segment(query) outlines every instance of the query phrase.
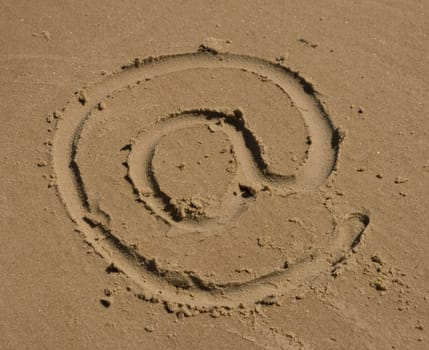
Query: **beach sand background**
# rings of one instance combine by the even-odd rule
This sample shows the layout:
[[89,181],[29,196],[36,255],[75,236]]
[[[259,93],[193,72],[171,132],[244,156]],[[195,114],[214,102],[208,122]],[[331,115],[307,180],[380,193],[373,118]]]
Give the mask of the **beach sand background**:
[[[429,5],[422,1],[215,1],[90,1],[28,1],[0,1],[0,106],[2,162],[1,168],[0,323],[0,348],[5,349],[186,349],[425,349],[429,347],[429,265],[428,261],[429,153],[428,93],[429,89]],[[340,141],[336,164],[311,196],[286,204],[267,187],[257,189],[239,180],[239,201],[230,208],[219,199],[240,171],[241,146],[228,153],[234,133],[221,124],[245,114],[245,130],[254,130],[265,143],[269,169],[284,175],[306,156],[307,138],[308,125],[295,119],[285,126],[277,123],[285,101],[268,78],[250,76],[221,67],[170,74],[130,87],[124,86],[101,106],[92,97],[91,86],[108,80],[115,71],[121,77],[125,64],[136,70],[157,64],[143,58],[188,53],[197,60],[212,59],[217,51],[240,55],[238,64],[252,70],[246,55],[287,67],[288,77],[295,71],[318,92],[307,95],[320,101]],[[68,115],[67,102],[101,107],[94,113],[106,113],[89,125],[79,161],[83,177],[90,185],[92,215],[86,218],[87,227],[114,227],[128,236],[120,238],[139,253],[156,256],[158,263],[151,267],[164,294],[155,298],[144,290],[145,277],[124,273],[113,256],[88,243],[88,234],[72,220],[61,191],[74,190],[57,183],[64,169],[55,162],[67,153],[54,154],[64,140],[59,136]],[[128,147],[118,150],[145,128],[146,122],[132,124],[142,104],[155,119],[194,108],[213,108],[223,123],[182,125],[176,136],[168,134],[160,140],[151,164],[159,187],[177,199],[167,221],[136,211],[130,181],[123,178],[133,166]],[[340,259],[318,269],[317,260],[304,266],[290,282],[265,284],[268,300],[246,289],[231,307],[209,308],[209,304],[228,305],[228,294],[209,297],[213,283],[229,283],[267,274],[287,256],[292,266],[306,251],[306,244],[329,250],[330,242],[318,237],[336,229],[323,210],[331,208],[340,221],[352,213],[362,215],[347,229],[360,237],[360,242]],[[189,274],[161,272],[194,270],[207,278],[208,290],[189,285]],[[194,288],[197,307],[191,310],[174,296],[176,286],[181,297]],[[212,193],[207,211],[204,197],[195,203],[179,201],[193,195],[195,188]],[[225,217],[237,225],[209,219],[201,235],[182,234],[205,222],[206,216]],[[303,223],[302,232],[285,238],[283,217],[293,224]],[[187,153],[175,150],[177,138]],[[291,119],[298,110],[289,102]],[[124,224],[121,214],[136,220]],[[180,179],[182,187],[172,185],[171,179]],[[108,161],[120,167],[107,169]],[[220,235],[207,235],[214,230]]]

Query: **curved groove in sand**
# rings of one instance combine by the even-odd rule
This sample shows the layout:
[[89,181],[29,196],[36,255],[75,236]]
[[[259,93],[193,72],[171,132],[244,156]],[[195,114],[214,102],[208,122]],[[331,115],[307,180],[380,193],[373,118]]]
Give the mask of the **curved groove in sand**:
[[297,186],[294,175],[282,175],[269,172],[265,163],[256,137],[252,131],[248,129],[244,114],[238,109],[231,111],[224,110],[220,111],[205,109],[194,109],[171,114],[146,128],[130,145],[131,149],[127,160],[128,168],[128,176],[139,198],[143,202],[160,218],[170,224],[186,230],[190,229],[202,231],[212,229],[238,217],[247,206],[250,199],[232,195],[233,189],[229,190],[230,194],[222,202],[222,212],[215,218],[207,218],[196,222],[174,220],[168,210],[171,198],[160,189],[155,176],[151,168],[153,153],[158,142],[167,134],[172,133],[176,130],[197,125],[205,125],[215,131],[218,127],[217,122],[222,122],[222,131],[226,133],[230,139],[233,147],[233,153],[239,161],[238,173],[235,177],[234,185],[239,189],[239,184],[247,184],[256,193],[269,187],[271,191],[279,192],[283,194],[290,192],[285,186]]
[[[296,189],[314,188],[323,183],[335,167],[338,149],[337,135],[327,114],[318,99],[312,86],[296,73],[285,67],[255,57],[233,54],[214,54],[200,52],[194,53],[162,56],[155,59],[146,59],[141,63],[124,67],[101,82],[88,89],[86,101],[80,101],[76,98],[68,103],[64,111],[64,117],[58,121],[53,148],[53,160],[59,194],[71,218],[78,226],[88,243],[109,262],[113,262],[122,271],[139,285],[147,297],[153,296],[165,302],[173,302],[186,305],[195,310],[204,311],[218,307],[235,307],[243,303],[255,303],[268,295],[281,293],[310,279],[331,266],[325,256],[313,257],[311,261],[306,261],[241,284],[215,284],[202,280],[199,276],[188,275],[194,284],[188,289],[178,288],[167,279],[168,271],[163,271],[157,268],[156,263],[138,254],[117,237],[99,220],[91,215],[97,209],[87,197],[75,160],[78,136],[92,110],[108,94],[141,80],[154,78],[170,73],[197,68],[227,68],[245,70],[268,78],[288,95],[301,112],[312,141],[306,164],[297,172]],[[356,238],[342,232],[339,225],[336,234],[337,238],[330,250],[329,255],[339,254],[349,250]],[[366,226],[367,218],[355,216],[347,220],[357,220],[362,232]]]

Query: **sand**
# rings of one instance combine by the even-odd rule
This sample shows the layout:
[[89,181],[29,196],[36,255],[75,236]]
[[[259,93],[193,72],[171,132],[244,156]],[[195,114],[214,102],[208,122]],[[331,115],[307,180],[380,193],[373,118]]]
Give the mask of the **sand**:
[[429,87],[427,6],[421,2],[362,1],[356,4],[335,1],[303,2],[296,1],[172,2],[34,2],[29,4],[4,1],[0,4],[1,140],[3,146],[1,211],[2,243],[0,250],[0,349],[114,349],[428,349],[429,299],[428,227],[429,183],[427,92]]

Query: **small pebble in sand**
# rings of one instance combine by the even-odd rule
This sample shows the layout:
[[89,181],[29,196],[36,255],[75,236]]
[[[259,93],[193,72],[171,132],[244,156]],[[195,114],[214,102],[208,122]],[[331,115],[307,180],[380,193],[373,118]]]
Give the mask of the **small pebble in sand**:
[[303,300],[305,296],[304,293],[305,292],[299,292],[299,293],[295,295],[295,299],[298,300]]
[[375,281],[371,282],[370,285],[378,291],[386,291],[387,289],[386,285],[385,285],[383,280],[379,278]]
[[408,179],[406,178],[402,178],[404,177],[397,176],[395,179],[394,183],[396,184],[400,184],[408,182]]
[[150,325],[149,326],[145,326],[144,329],[145,331],[150,333],[154,332],[155,329],[154,326]]
[[106,109],[106,103],[103,101],[102,101],[98,103],[98,108],[100,111]]
[[106,308],[109,308],[111,306],[112,302],[112,298],[110,297],[104,297],[100,299],[100,303]]
[[421,321],[419,320],[417,320],[415,328],[421,331],[425,330],[424,329],[424,327]]
[[282,63],[286,60],[288,55],[286,54],[282,55],[279,56],[275,59],[277,63]]
[[216,309],[215,309],[211,311],[210,315],[212,318],[216,318],[220,316],[221,316],[218,310]]
[[85,105],[88,100],[87,97],[86,92],[83,90],[81,90],[75,94],[77,95],[79,102],[83,105]]
[[378,254],[374,254],[371,258],[371,260],[375,263],[380,264],[378,265],[383,265],[383,261],[382,260]]
[[108,274],[113,273],[117,273],[121,272],[121,271],[115,263],[112,263],[107,266],[106,271]]

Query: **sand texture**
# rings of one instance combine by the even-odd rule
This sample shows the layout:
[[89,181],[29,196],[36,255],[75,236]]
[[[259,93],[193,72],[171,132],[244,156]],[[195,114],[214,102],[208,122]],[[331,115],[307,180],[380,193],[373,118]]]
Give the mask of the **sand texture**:
[[429,5],[422,1],[228,1],[96,2],[0,1],[0,106],[2,155],[0,277],[0,349],[429,349],[429,240],[429,124],[428,120],[429,62]]

